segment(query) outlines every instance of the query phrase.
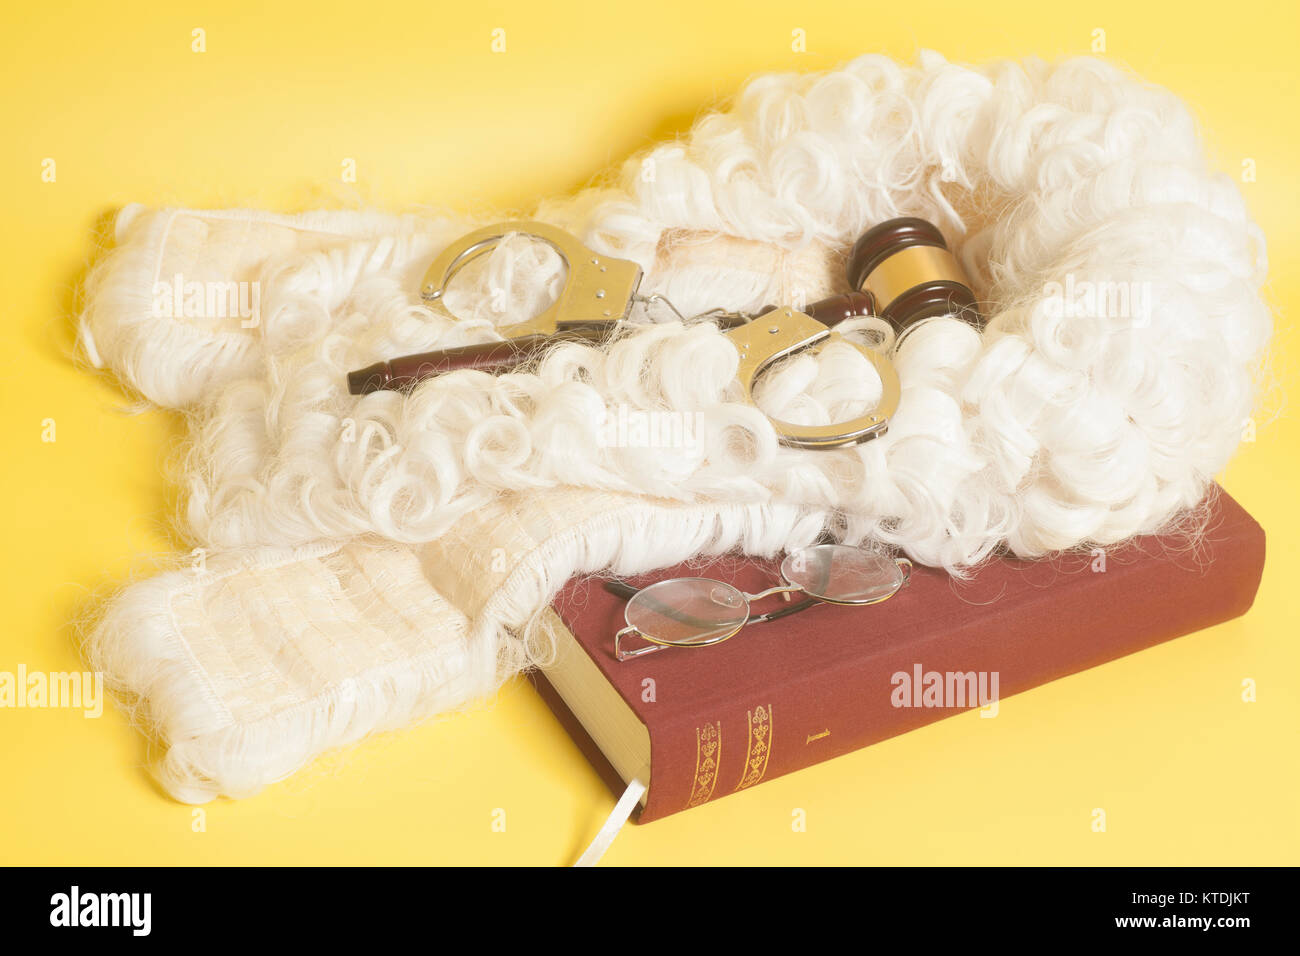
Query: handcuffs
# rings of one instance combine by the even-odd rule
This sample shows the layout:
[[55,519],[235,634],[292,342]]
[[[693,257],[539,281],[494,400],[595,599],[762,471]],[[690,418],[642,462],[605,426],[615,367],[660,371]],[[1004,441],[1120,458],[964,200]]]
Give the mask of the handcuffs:
[[[432,376],[467,368],[496,372],[512,368],[533,357],[546,343],[561,340],[604,342],[629,315],[633,304],[660,302],[677,311],[663,296],[639,294],[642,270],[635,262],[596,254],[571,234],[547,223],[511,220],[475,230],[448,246],[431,264],[423,280],[421,298],[450,315],[441,300],[454,276],[471,261],[487,253],[508,234],[519,234],[549,243],[567,266],[567,280],[557,300],[537,317],[499,329],[505,340],[447,349],[393,359],[348,373],[349,391],[355,395],[383,389],[404,389]],[[870,413],[845,422],[822,425],[805,425],[769,418],[782,444],[807,449],[828,449],[864,442],[884,434],[898,407],[901,389],[897,372],[887,357],[834,331],[832,326],[847,317],[870,314],[871,297],[860,291],[826,299],[806,307],[807,312],[779,306],[752,316],[715,310],[696,318],[717,320],[738,352],[740,361],[736,379],[745,402],[756,407],[753,391],[760,376],[777,361],[812,347],[842,340],[857,350],[875,368],[882,385],[881,399]]]

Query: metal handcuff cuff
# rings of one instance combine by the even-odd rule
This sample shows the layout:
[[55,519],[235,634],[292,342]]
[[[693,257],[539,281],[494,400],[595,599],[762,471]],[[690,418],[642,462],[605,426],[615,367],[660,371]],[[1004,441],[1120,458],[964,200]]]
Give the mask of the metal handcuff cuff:
[[[634,303],[662,303],[683,318],[663,296],[639,294],[642,271],[636,262],[598,255],[565,230],[541,222],[515,221],[490,225],[467,234],[446,248],[429,267],[420,292],[425,301],[439,306],[451,280],[466,264],[487,253],[509,233],[542,240],[554,248],[567,266],[567,280],[557,300],[539,316],[500,329],[505,340],[440,350],[388,360],[348,374],[349,390],[356,395],[383,389],[404,389],[430,377],[461,369],[500,372],[532,359],[549,342],[568,340],[602,343],[627,319]],[[801,448],[828,449],[863,442],[884,434],[900,400],[900,383],[895,368],[885,356],[832,330],[844,318],[871,314],[872,297],[860,291],[832,297],[806,307],[805,312],[782,306],[751,315],[714,310],[694,318],[716,321],[739,353],[740,363],[736,378],[745,402],[754,406],[753,390],[760,376],[773,364],[800,351],[834,341],[844,341],[856,349],[875,369],[882,383],[881,399],[870,413],[843,423],[803,425],[770,418],[782,444]]]

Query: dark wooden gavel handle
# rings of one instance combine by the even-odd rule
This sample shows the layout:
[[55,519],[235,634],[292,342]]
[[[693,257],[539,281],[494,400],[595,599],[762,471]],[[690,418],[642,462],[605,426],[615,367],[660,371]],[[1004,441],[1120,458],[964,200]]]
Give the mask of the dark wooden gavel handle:
[[612,334],[617,323],[603,323],[596,325],[563,328],[552,334],[534,334],[498,341],[450,348],[400,357],[348,373],[349,392],[354,395],[367,394],[374,391],[407,389],[426,379],[454,371],[468,369],[497,373],[515,368],[536,356],[547,346],[565,341],[601,344]]
[[[404,390],[426,379],[457,370],[469,369],[498,373],[517,367],[539,354],[544,347],[564,341],[603,344],[613,333],[618,323],[602,323],[596,325],[562,328],[552,335],[535,334],[499,341],[451,348],[400,357],[348,373],[349,392],[355,396],[381,390]],[[851,292],[819,300],[802,311],[830,327],[845,319],[871,314],[872,297],[862,292]],[[728,315],[719,318],[716,323],[725,330],[744,324],[749,320],[743,316]]]
[[424,379],[462,369],[475,369],[494,372],[518,365],[533,351],[541,347],[550,336],[535,334],[506,340],[463,346],[404,356],[349,372],[348,377],[349,392],[354,395],[362,395],[381,390],[402,390],[413,386]]
[[853,291],[821,299],[808,305],[801,312],[831,327],[847,319],[874,315],[874,299],[870,294],[859,291]]

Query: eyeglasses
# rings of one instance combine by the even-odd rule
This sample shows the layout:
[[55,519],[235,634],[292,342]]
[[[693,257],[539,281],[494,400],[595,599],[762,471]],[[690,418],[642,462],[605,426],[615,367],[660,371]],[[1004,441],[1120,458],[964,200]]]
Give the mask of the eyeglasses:
[[[776,620],[820,603],[843,605],[872,605],[886,600],[908,584],[913,564],[905,558],[893,559],[864,549],[838,544],[820,544],[790,552],[782,561],[780,573],[783,583],[751,595],[725,582],[702,577],[681,577],[664,580],[639,590],[620,582],[606,582],[607,590],[629,599],[625,612],[626,626],[615,634],[616,659],[624,661],[669,647],[698,647],[719,644],[738,633],[747,624]],[[751,616],[751,603],[776,594],[805,593],[805,601],[773,612]],[[624,648],[624,640],[635,637],[647,642],[644,647]]]

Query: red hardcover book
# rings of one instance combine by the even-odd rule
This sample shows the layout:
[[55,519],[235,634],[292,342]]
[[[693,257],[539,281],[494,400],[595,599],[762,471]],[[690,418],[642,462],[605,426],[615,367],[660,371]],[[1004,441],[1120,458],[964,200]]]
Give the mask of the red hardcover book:
[[[1210,497],[1207,531],[1192,544],[1185,535],[1145,536],[1105,555],[1076,553],[1034,563],[997,557],[965,581],[956,581],[940,570],[916,568],[908,586],[880,605],[861,607],[819,605],[775,621],[749,626],[723,644],[699,648],[671,648],[619,663],[614,656],[613,634],[624,626],[624,600],[607,591],[599,578],[575,578],[558,595],[549,617],[559,648],[556,666],[537,676],[538,690],[616,793],[635,775],[649,785],[636,819],[646,823],[952,715],[1244,614],[1252,604],[1263,572],[1265,533],[1237,502],[1216,486]],[[677,575],[715,577],[752,592],[778,582],[775,564],[733,557],[671,568],[628,582],[640,586]]]

